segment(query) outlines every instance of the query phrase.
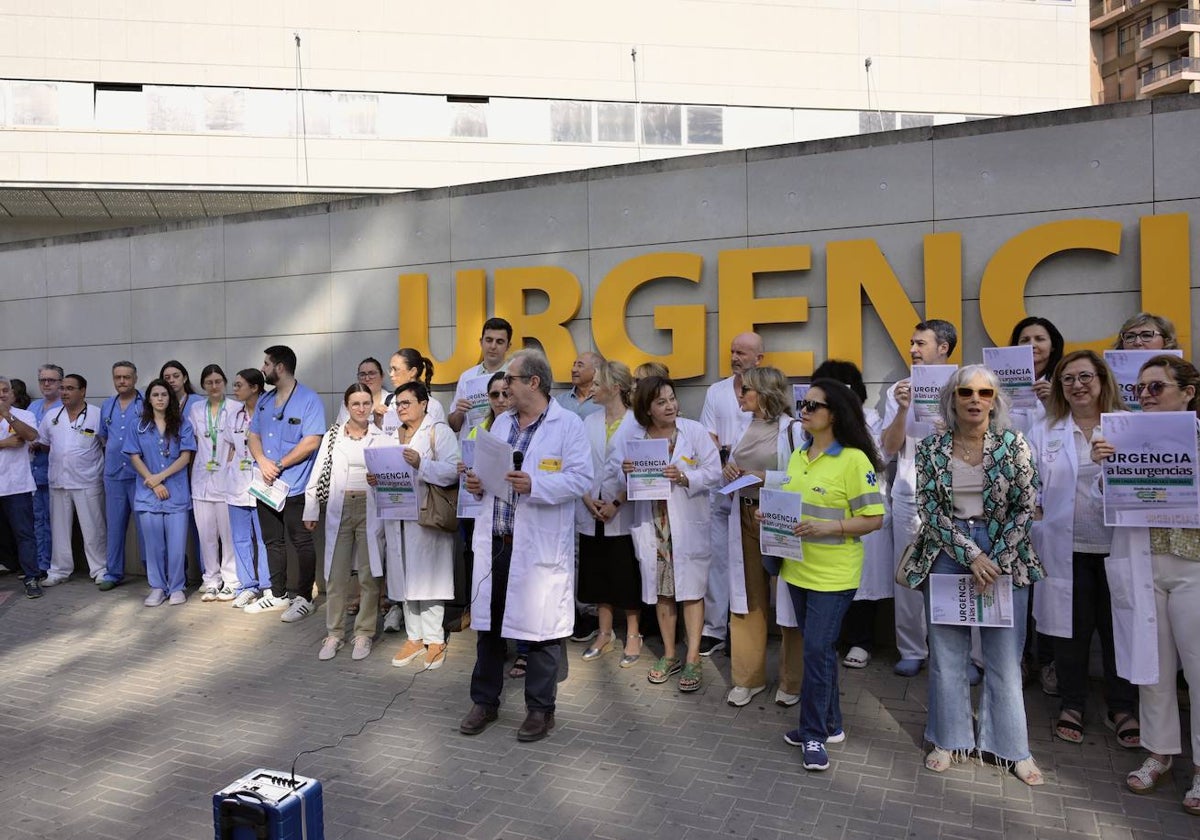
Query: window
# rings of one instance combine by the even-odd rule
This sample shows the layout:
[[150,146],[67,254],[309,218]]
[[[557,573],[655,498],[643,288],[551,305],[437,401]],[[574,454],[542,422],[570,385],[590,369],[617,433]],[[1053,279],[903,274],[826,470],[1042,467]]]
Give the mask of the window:
[[94,90],[95,126],[98,129],[129,130],[146,130],[146,99],[141,85],[128,85],[96,84]]
[[147,110],[147,127],[152,131],[194,133],[198,127],[198,118],[200,110],[196,89],[161,86],[149,86],[145,89]]
[[626,103],[599,103],[597,107],[597,133],[599,142],[633,143],[636,139],[635,134],[635,105]]
[[723,144],[723,111],[722,107],[689,106],[687,110],[687,135],[689,144],[719,145]]
[[26,126],[53,126],[59,124],[59,96],[58,85],[51,83],[23,82],[13,82],[11,86],[12,116],[12,124]]
[[202,90],[205,128],[210,131],[231,132],[242,132],[245,128],[245,91],[236,89],[210,88]]
[[896,126],[896,113],[887,111],[859,111],[859,134],[890,130],[894,130]]
[[566,101],[551,102],[550,112],[551,118],[551,137],[554,142],[592,143],[592,107],[590,103]]
[[680,145],[682,141],[681,106],[666,104],[650,104],[642,106],[642,130],[644,142],[649,145]]
[[451,101],[451,119],[450,134],[454,137],[475,137],[486,138],[488,134],[487,126],[486,103],[474,102]]
[[906,113],[900,115],[900,128],[904,129],[908,128],[930,126],[934,126],[934,117],[930,114],[912,114]]
[[376,126],[378,103],[378,96],[374,94],[355,94],[337,93],[333,130],[333,134],[341,136],[373,136],[377,134]]

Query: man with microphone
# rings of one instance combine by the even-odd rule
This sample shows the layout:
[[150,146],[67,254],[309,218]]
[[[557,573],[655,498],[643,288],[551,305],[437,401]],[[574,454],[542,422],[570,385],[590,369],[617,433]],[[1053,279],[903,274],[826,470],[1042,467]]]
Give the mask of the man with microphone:
[[553,729],[561,640],[570,634],[574,619],[574,513],[576,501],[592,487],[592,460],[580,418],[549,398],[553,375],[545,355],[529,348],[511,356],[505,378],[512,408],[495,419],[489,433],[513,446],[513,469],[504,476],[509,489],[499,495],[488,493],[474,471],[467,471],[464,487],[483,501],[472,539],[476,562],[472,574],[472,629],[477,630],[477,657],[470,688],[473,707],[460,724],[461,733],[475,736],[497,719],[504,679],[505,638],[529,642],[525,689],[527,716],[516,734],[519,741],[539,741]]

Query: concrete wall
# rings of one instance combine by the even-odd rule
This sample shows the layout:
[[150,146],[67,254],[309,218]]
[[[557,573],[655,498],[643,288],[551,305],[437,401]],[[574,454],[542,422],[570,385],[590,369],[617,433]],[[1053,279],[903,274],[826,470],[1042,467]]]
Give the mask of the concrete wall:
[[[149,380],[167,358],[180,358],[196,374],[205,363],[218,362],[229,372],[261,364],[263,347],[280,341],[293,345],[300,356],[299,378],[332,398],[352,381],[356,363],[366,355],[385,359],[397,347],[398,274],[430,275],[433,349],[439,359],[450,355],[456,321],[452,277],[460,269],[504,267],[547,265],[569,269],[583,286],[583,305],[569,329],[579,351],[592,346],[592,294],[613,265],[641,253],[683,251],[703,255],[701,283],[660,279],[632,295],[627,321],[631,338],[649,353],[666,352],[671,337],[654,328],[653,311],[658,304],[703,303],[708,314],[704,346],[709,373],[682,389],[686,411],[693,415],[726,350],[718,346],[717,255],[721,250],[800,244],[812,245],[812,270],[769,276],[758,281],[758,296],[807,295],[809,322],[764,329],[771,350],[812,350],[818,361],[826,356],[826,243],[866,237],[877,242],[919,312],[923,312],[922,236],[939,232],[962,233],[964,359],[974,362],[988,339],[978,309],[980,277],[998,247],[1017,234],[1054,219],[1113,219],[1122,225],[1120,256],[1072,250],[1038,265],[1025,292],[1029,311],[1055,320],[1069,340],[1093,340],[1109,334],[1140,305],[1138,218],[1153,214],[1200,212],[1200,171],[1194,139],[1200,131],[1200,103],[1195,96],[1168,99],[640,164],[213,220],[0,246],[0,371],[32,381],[37,364],[49,359],[90,378],[93,398],[105,395],[111,361],[131,357]],[[866,377],[876,385],[895,377],[907,364],[870,310],[863,320]],[[1189,274],[1194,308],[1199,249],[1192,246]]]

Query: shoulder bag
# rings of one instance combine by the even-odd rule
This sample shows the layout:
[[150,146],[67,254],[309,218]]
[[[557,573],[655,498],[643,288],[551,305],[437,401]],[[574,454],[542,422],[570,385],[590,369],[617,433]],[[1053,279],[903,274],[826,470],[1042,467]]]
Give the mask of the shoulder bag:
[[[454,534],[458,529],[457,506],[459,488],[457,483],[448,487],[427,483],[426,492],[418,512],[418,524],[427,527]],[[435,439],[434,430],[437,424],[431,427],[431,458],[436,460]]]

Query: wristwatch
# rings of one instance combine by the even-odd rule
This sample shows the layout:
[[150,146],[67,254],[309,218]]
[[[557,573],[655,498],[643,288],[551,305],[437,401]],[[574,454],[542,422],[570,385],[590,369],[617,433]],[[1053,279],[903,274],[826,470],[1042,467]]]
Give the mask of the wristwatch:
[[619,508],[622,504],[621,500],[617,499],[612,499],[611,502],[614,508]]
[[275,465],[281,473],[284,469],[281,459],[276,459],[274,462]]

